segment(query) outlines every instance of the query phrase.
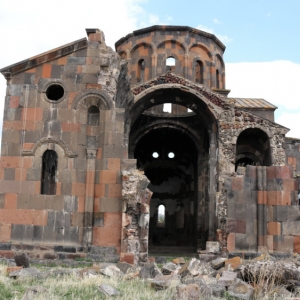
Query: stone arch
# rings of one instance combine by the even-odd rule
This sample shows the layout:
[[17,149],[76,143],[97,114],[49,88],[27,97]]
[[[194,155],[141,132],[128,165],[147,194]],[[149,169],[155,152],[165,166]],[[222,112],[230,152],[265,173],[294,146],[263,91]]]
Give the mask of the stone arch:
[[207,54],[211,61],[213,60],[213,56],[209,50],[208,48],[203,45],[199,43],[194,43],[190,45],[188,49],[189,52],[191,52],[191,50],[193,47],[198,48],[199,48],[205,51],[206,55]]
[[69,158],[73,158],[77,156],[78,155],[74,152],[69,150],[68,146],[62,142],[62,141],[55,138],[42,138],[34,144],[31,150],[24,150],[22,153],[23,156],[29,156],[42,157],[43,153],[47,150],[54,150],[57,154],[59,158],[67,157]]
[[132,55],[138,48],[142,46],[146,46],[150,47],[153,53],[155,54],[156,52],[156,48],[154,44],[153,43],[141,42],[133,46],[130,51],[130,55],[132,56]]
[[104,110],[108,110],[112,109],[114,105],[112,100],[111,99],[105,92],[100,90],[98,91],[93,90],[93,91],[89,90],[85,90],[78,94],[73,100],[71,108],[74,109],[79,109],[85,107],[85,109],[92,105],[98,106],[98,108]]
[[160,49],[161,48],[163,44],[170,43],[174,43],[183,49],[181,50],[184,50],[184,54],[188,53],[187,52],[187,48],[186,44],[178,42],[177,40],[169,39],[170,40],[166,40],[162,42],[157,45],[157,49]]

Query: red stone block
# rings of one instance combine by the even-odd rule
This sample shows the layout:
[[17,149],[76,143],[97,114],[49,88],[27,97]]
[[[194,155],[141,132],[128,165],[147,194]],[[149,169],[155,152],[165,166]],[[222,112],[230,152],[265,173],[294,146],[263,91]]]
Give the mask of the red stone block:
[[270,235],[281,235],[281,223],[279,222],[268,222],[267,227],[267,234]]
[[284,178],[283,181],[283,190],[288,191],[294,191],[296,190],[297,192],[297,184],[296,186],[297,181],[295,179],[291,178]]
[[268,179],[272,179],[276,178],[276,168],[278,167],[274,166],[270,166],[266,168],[266,174]]
[[10,108],[18,108],[19,106],[20,97],[18,96],[10,96],[10,100],[9,105]]
[[118,158],[108,158],[108,170],[114,170],[119,171],[120,169],[120,159]]
[[257,191],[257,203],[260,204],[267,204],[267,191]]
[[229,233],[227,237],[227,248],[229,252],[233,252],[235,249],[235,233]]
[[74,123],[66,122],[62,122],[61,127],[63,132],[80,132],[80,125],[81,127],[80,123]]
[[246,220],[242,219],[237,219],[236,222],[237,220],[236,225],[236,233],[241,233],[245,234],[246,232]]
[[94,227],[93,230],[93,245],[96,246],[106,246],[111,247],[109,246],[115,247],[120,246],[121,238],[121,228],[114,228],[98,227]]
[[108,187],[108,193],[107,197],[112,198],[120,198],[122,195],[122,185],[120,184],[109,184]]
[[293,178],[293,171],[292,167],[288,166],[277,166],[276,169],[276,177],[279,178]]
[[49,78],[51,77],[51,73],[52,65],[50,64],[45,64],[43,65],[42,76],[44,78]]
[[299,253],[300,253],[300,236],[294,236],[294,252]]
[[10,259],[14,258],[14,251],[4,250],[0,250],[0,257],[4,257]]
[[2,156],[0,159],[0,168],[20,168],[21,166],[21,162],[22,158],[21,157],[13,156]]
[[104,227],[111,228],[120,228],[121,231],[122,221],[122,213],[112,212],[107,212],[105,213],[104,214]]
[[8,193],[6,194],[5,195],[5,201],[4,208],[7,209],[16,209],[17,205],[17,194],[12,194]]
[[125,262],[130,264],[134,264],[134,254],[130,253],[121,253],[120,256],[120,260],[121,262]]
[[100,183],[116,183],[117,181],[117,171],[113,170],[101,170],[100,173]]
[[242,190],[243,188],[243,177],[236,177],[232,178],[232,190]]
[[11,237],[11,224],[0,224],[0,242],[5,242],[10,241]]
[[22,111],[22,120],[37,121],[42,121],[43,119],[43,109],[41,108],[23,108]]
[[105,184],[101,183],[100,184],[96,184],[94,185],[95,191],[95,195],[93,195],[97,198],[101,198],[105,196]]
[[72,186],[72,195],[75,196],[85,197],[86,191],[86,187],[85,183],[73,183]]
[[23,266],[9,266],[8,268],[7,266],[6,273],[8,276],[11,272],[16,271],[23,269]]

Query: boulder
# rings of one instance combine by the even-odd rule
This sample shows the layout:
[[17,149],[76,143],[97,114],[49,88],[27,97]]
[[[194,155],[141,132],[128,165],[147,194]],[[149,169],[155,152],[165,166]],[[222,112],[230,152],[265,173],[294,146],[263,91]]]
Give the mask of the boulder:
[[218,257],[220,258],[215,259],[211,261],[211,267],[216,270],[217,270],[224,266],[225,264],[226,258]]
[[29,258],[28,257],[26,253],[21,251],[19,251],[14,254],[14,258],[16,265],[17,266],[21,266],[25,268],[29,268],[30,266]]
[[172,287],[174,287],[180,284],[180,276],[176,275],[158,275],[153,278],[151,285],[151,286],[158,290],[162,289],[166,289]]
[[167,275],[175,273],[177,273],[175,272],[181,268],[179,267],[175,264],[171,262],[164,264],[163,267],[161,269],[163,275]]
[[220,285],[227,286],[231,285],[237,277],[237,273],[230,271],[223,271],[222,275],[219,279],[217,283]]
[[225,286],[217,284],[211,283],[213,284],[208,284],[208,288],[211,290],[212,296],[217,297],[218,297],[222,298],[223,296],[226,291],[226,290]]
[[110,265],[102,269],[100,269],[100,273],[106,276],[114,278],[119,278],[123,276],[123,274],[119,268],[114,265]]
[[112,296],[119,295],[120,293],[120,292],[111,286],[107,284],[102,284],[98,286],[99,291],[103,293],[108,296]]
[[200,261],[194,258],[185,263],[179,271],[178,274],[182,276],[183,277],[189,274],[193,276],[195,276],[199,274]]
[[161,271],[159,269],[155,263],[147,263],[149,264],[145,264],[145,266],[141,269],[139,273],[139,277],[143,279],[149,278],[153,278],[158,275],[162,275]]
[[254,288],[250,285],[243,281],[239,279],[236,279],[228,288],[228,292],[227,290],[228,295],[234,298],[242,299],[245,300],[249,300],[253,299],[254,295]]
[[225,268],[226,270],[230,268],[234,270],[235,270],[242,264],[242,260],[239,256],[235,257],[225,260]]

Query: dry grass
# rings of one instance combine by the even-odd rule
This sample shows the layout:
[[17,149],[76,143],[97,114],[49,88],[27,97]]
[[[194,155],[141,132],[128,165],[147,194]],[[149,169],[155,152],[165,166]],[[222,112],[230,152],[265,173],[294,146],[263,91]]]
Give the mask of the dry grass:
[[103,283],[108,284],[115,288],[120,292],[120,296],[115,296],[114,299],[130,300],[139,299],[137,300],[156,299],[170,299],[174,290],[170,289],[159,291],[155,291],[148,282],[138,279],[128,281],[121,279],[111,279],[101,275],[90,277],[82,277],[75,275],[67,275],[55,277],[28,279],[12,279],[6,276],[6,266],[0,264],[0,300],[9,299],[17,300],[21,299],[28,288],[34,286],[40,286],[46,288],[47,292],[41,294],[33,299],[53,300],[64,299],[68,300],[87,299],[108,299],[105,295],[98,290],[98,286]]

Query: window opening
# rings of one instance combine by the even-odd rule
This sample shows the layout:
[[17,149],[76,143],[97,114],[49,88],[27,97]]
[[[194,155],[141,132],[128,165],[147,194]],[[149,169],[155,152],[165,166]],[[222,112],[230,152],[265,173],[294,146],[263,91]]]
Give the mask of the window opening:
[[157,226],[160,227],[165,227],[165,206],[162,204],[161,203],[158,207],[158,213]]
[[196,83],[200,83],[203,84],[203,63],[201,61],[197,61],[196,63],[195,70],[195,79]]
[[138,82],[144,82],[145,78],[144,79],[145,69],[145,61],[144,59],[140,59],[138,63],[137,81]]
[[57,165],[57,161],[58,157],[56,152],[52,150],[46,150],[43,155],[42,160],[42,175],[41,190],[41,194],[48,195],[55,195],[56,193],[56,179]]
[[216,70],[216,88],[218,88],[219,90],[220,86],[220,77],[219,72],[220,71]]
[[60,99],[64,96],[64,89],[61,85],[57,84],[52,84],[47,88],[46,93],[47,98],[50,100],[56,101]]
[[173,152],[169,152],[168,155],[168,157],[172,159],[173,157],[174,159],[175,155]]
[[163,112],[171,113],[172,111],[172,103],[164,103],[163,106]]
[[100,112],[98,107],[96,106],[92,106],[88,108],[88,125],[93,126],[99,126],[99,116]]
[[152,155],[153,158],[158,158],[159,157],[159,153],[157,152],[153,152]]
[[176,61],[174,57],[171,56],[167,58],[166,61],[166,70],[169,71],[175,72],[174,71],[175,69]]

